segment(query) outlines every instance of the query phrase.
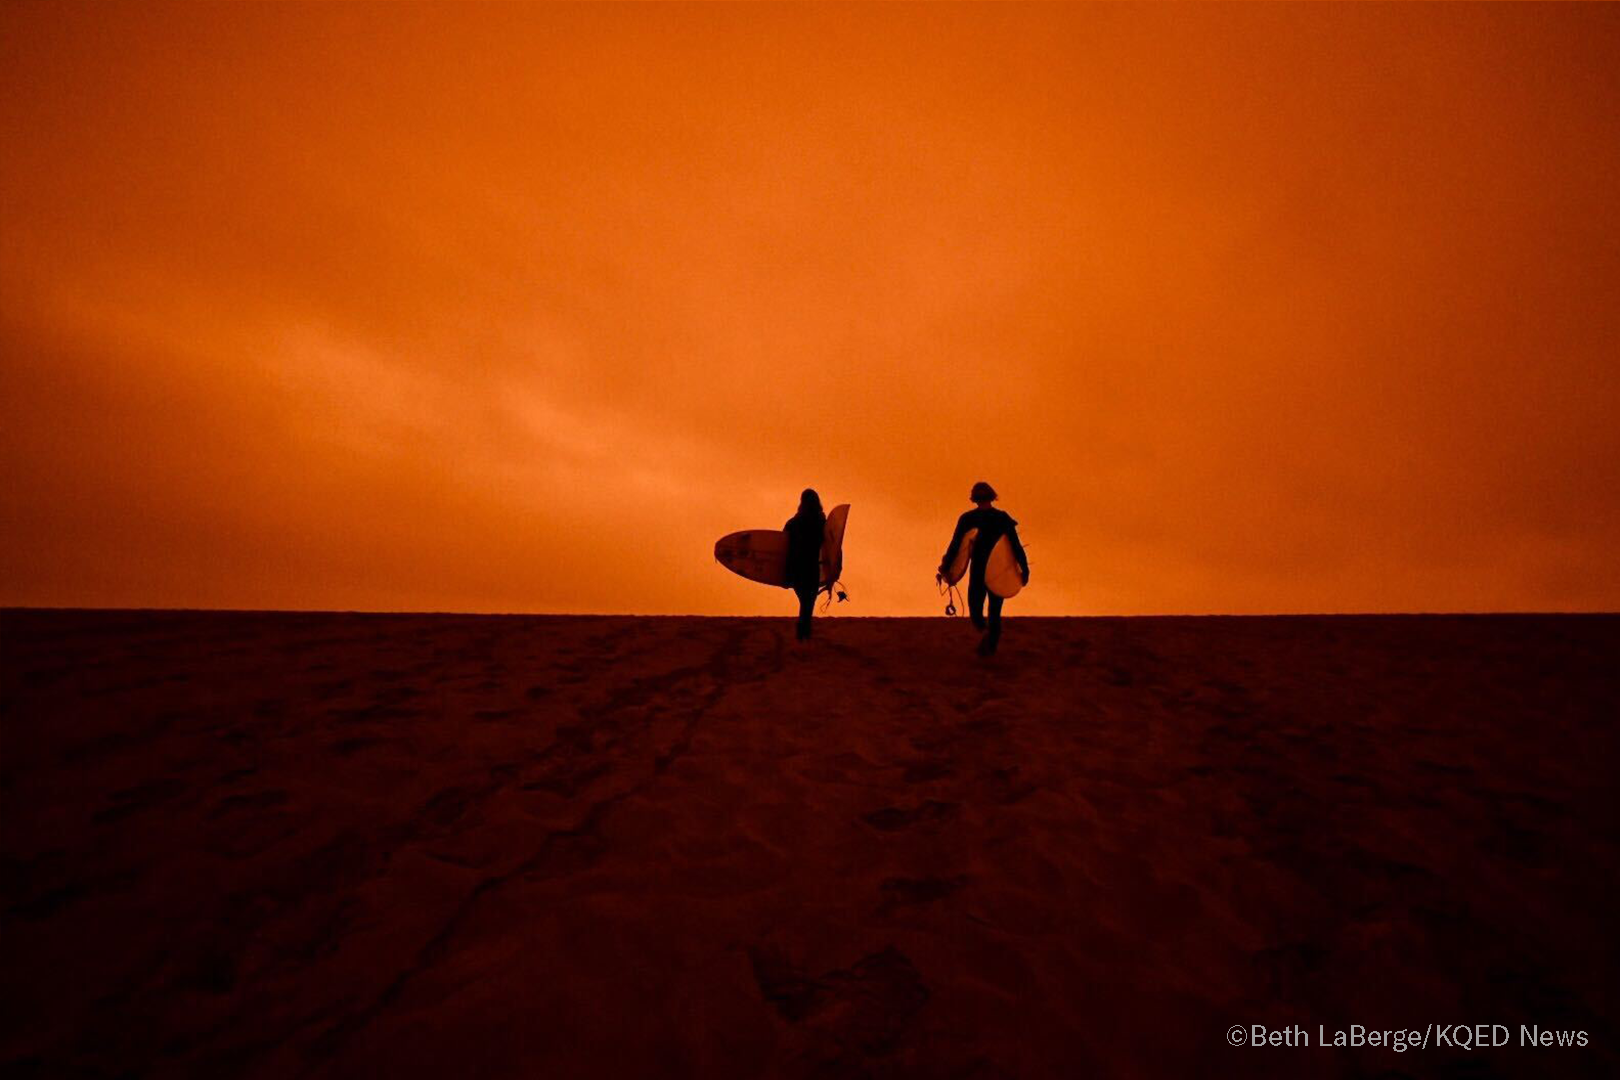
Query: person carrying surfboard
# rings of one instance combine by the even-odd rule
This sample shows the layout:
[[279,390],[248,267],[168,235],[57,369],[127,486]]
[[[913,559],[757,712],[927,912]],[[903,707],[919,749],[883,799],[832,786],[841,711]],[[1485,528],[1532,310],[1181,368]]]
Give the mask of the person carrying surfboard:
[[795,592],[799,602],[799,612],[796,632],[798,641],[810,639],[814,601],[821,584],[820,562],[827,521],[818,493],[812,489],[804,489],[797,513],[783,526],[788,538],[787,573],[787,586]]
[[[987,587],[986,571],[998,543],[1005,537],[1015,559],[1022,584],[1028,584],[1029,570],[1027,556],[1016,532],[1017,522],[1006,512],[992,506],[998,495],[988,483],[981,481],[973,486],[970,496],[976,508],[961,514],[939,568],[940,577],[948,576],[964,539],[972,534],[969,573],[968,606],[973,625],[984,634],[979,647],[980,655],[988,656],[995,653],[1001,633],[1001,612],[1005,597]],[[987,597],[989,612],[988,619],[984,616]]]

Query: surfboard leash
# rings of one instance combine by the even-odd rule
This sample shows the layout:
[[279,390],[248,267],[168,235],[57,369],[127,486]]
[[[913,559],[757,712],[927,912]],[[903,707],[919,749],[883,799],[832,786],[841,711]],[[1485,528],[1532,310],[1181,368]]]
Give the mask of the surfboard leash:
[[838,602],[842,603],[848,600],[848,594],[839,578],[821,590],[825,594],[819,611],[824,614],[828,611],[832,604],[835,591]]
[[954,617],[959,613],[962,597],[954,582],[948,585],[941,574],[936,574],[936,583],[940,596],[946,598],[947,602],[944,613],[948,617]]

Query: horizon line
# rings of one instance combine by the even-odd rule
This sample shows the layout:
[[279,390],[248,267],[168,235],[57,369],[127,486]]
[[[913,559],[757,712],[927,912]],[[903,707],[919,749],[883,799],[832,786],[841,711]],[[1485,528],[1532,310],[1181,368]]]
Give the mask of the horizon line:
[[[0,605],[0,615],[15,613],[234,614],[243,615],[349,615],[382,617],[427,616],[494,618],[546,618],[727,619],[792,620],[793,614],[721,614],[685,613],[515,611],[474,611],[419,609],[304,608]],[[1620,610],[1596,609],[1414,609],[1408,610],[1233,612],[1167,612],[1006,615],[1008,619],[1182,619],[1345,618],[1498,617],[1620,617]],[[817,619],[872,620],[924,620],[962,618],[966,616],[924,615],[822,615]]]

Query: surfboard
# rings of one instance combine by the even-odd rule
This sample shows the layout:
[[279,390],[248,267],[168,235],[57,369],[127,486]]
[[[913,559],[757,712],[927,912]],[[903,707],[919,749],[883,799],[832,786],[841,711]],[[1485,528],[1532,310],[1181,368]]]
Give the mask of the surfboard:
[[[731,571],[749,580],[778,587],[788,587],[787,574],[788,537],[784,530],[745,530],[726,535],[716,542],[714,553],[717,561]],[[820,588],[827,588],[837,581],[842,569],[842,544],[847,522],[849,504],[839,504],[828,515],[821,555]]]
[[[1023,588],[1022,573],[1008,537],[1004,535],[997,541],[990,554],[986,568],[986,585],[990,592],[1004,599],[1014,597]],[[972,549],[979,530],[970,528],[963,536],[944,574],[946,584],[957,584],[966,574],[970,566]]]
[[820,586],[825,588],[837,582],[842,573],[842,546],[849,509],[849,504],[840,504],[834,508],[828,516],[821,555],[821,567]]
[[958,583],[967,572],[970,564],[972,548],[977,535],[978,529],[970,529],[964,534],[944,574],[945,583],[953,585]]
[[986,568],[985,578],[986,586],[991,593],[1004,599],[1016,596],[1023,586],[1022,572],[1008,537],[1004,535],[997,542],[991,552]]

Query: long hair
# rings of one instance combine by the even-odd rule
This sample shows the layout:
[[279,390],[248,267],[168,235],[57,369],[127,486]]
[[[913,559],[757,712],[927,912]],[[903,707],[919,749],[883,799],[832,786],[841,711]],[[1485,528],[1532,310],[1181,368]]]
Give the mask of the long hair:
[[796,517],[825,518],[825,514],[818,494],[815,490],[806,488],[802,493]]

